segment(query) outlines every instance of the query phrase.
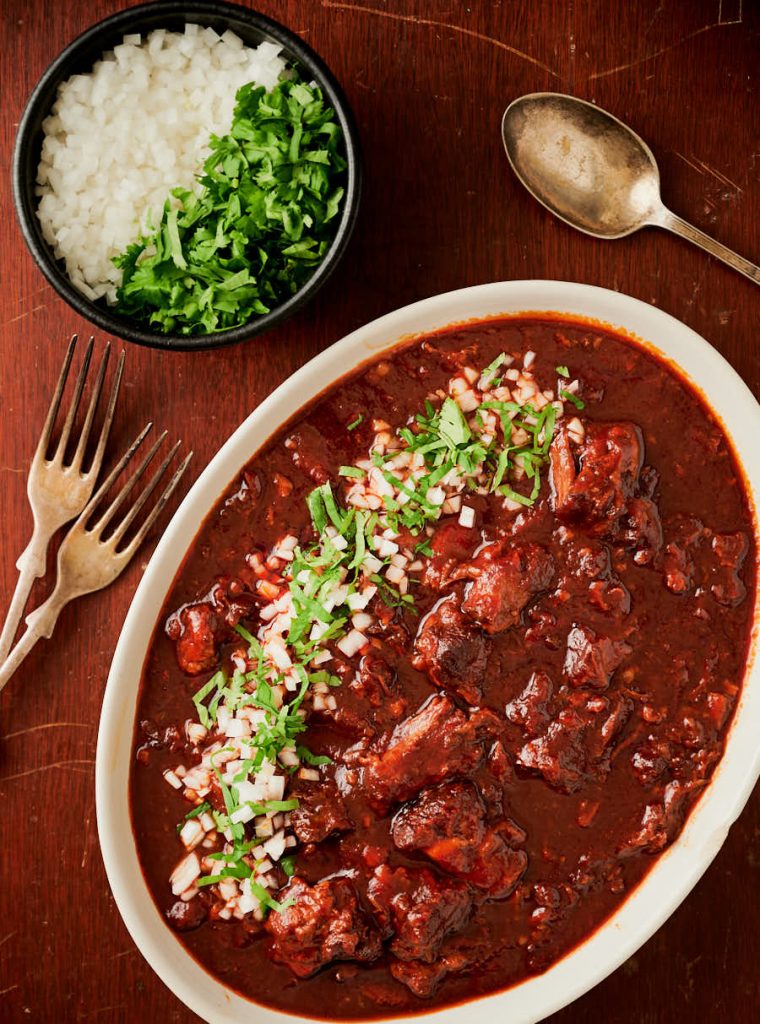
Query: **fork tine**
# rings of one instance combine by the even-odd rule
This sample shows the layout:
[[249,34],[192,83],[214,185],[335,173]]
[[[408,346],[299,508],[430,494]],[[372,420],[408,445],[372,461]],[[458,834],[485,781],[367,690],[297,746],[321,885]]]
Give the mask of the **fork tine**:
[[109,540],[116,547],[156,487],[169,464],[181,445],[181,441],[177,441],[167,455],[151,480],[120,524],[114,531]]
[[136,484],[144,474],[153,458],[169,432],[165,430],[156,440],[132,476],[123,486],[110,505],[94,525],[91,530],[101,535]]
[[53,427],[59,408],[61,399],[76,345],[78,336],[74,334],[69,343],[57,384],[40,437],[35,455],[45,458]]
[[78,409],[82,394],[91,359],[94,343],[94,337],[90,337],[75,386],[74,396],[64,423],[53,459],[63,462],[74,421]]
[[[109,341],[105,348],[90,399],[85,419],[75,453],[71,463],[72,467],[78,470],[81,465],[89,438],[97,406],[99,402],[101,391],[110,354],[111,345]],[[91,467],[97,470],[98,467]]]
[[86,523],[95,509],[115,480],[136,452],[154,425],[150,420],[138,435],[92,497],[81,514],[78,521],[83,527]]
[[122,349],[113,382],[108,404],[96,450],[93,456],[88,472],[97,474],[102,464],[105,448],[110,431],[114,415],[116,403],[119,395],[125,360],[125,353]]
[[166,505],[190,462],[194,453],[190,451],[175,472],[168,485],[145,521],[135,536],[129,544],[119,555],[130,559],[142,543],[148,532],[154,524]]

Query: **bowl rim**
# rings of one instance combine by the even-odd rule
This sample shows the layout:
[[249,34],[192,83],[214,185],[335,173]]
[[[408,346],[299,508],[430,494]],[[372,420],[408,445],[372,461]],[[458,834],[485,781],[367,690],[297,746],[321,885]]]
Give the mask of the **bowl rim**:
[[[142,954],[172,992],[202,1018],[214,1024],[269,1023],[313,1020],[254,1004],[207,973],[169,931],[151,897],[139,866],[130,815],[128,786],[135,710],[144,656],[165,596],[196,532],[237,472],[290,416],[336,380],[405,338],[450,325],[502,315],[553,313],[581,317],[615,328],[662,357],[703,395],[730,439],[743,473],[758,538],[757,500],[760,493],[760,449],[751,442],[760,426],[760,407],[743,381],[722,356],[690,328],[668,314],[637,299],[594,286],[568,282],[535,280],[497,282],[433,296],[389,313],[349,334],[299,369],[258,406],[222,446],[188,493],[158,544],[132,602],[114,656],[104,697],[96,754],[96,809],[101,849],[109,882],[124,923]],[[532,1024],[563,1007],[606,977],[645,942],[686,897],[716,855],[760,774],[760,747],[756,741],[756,722],[760,713],[760,665],[756,657],[760,596],[756,587],[753,636],[741,695],[727,739],[725,753],[678,839],[659,856],[642,882],[596,931],[547,970],[508,989],[425,1014],[436,1024],[479,1024],[488,999],[488,1011],[515,1024]],[[419,1014],[393,1020],[416,1020]]]
[[[360,137],[355,119],[343,89],[324,61],[304,40],[282,24],[257,11],[223,0],[157,0],[124,9],[97,22],[69,42],[47,67],[28,98],[17,129],[11,163],[12,195],[17,221],[26,245],[39,269],[61,298],[79,314],[101,329],[131,342],[160,350],[185,351],[225,347],[247,340],[276,326],[299,311],[329,279],[344,254],[355,227],[361,198],[363,179]],[[36,213],[35,181],[30,175],[31,150],[35,149],[39,130],[35,124],[50,111],[59,84],[69,76],[85,51],[100,48],[101,55],[116,43],[99,46],[100,36],[113,36],[139,30],[147,16],[152,22],[163,17],[203,25],[203,19],[242,22],[280,44],[287,59],[303,66],[317,83],[336,112],[343,134],[346,162],[346,189],[338,228],[320,265],[296,293],[265,315],[229,330],[194,336],[156,334],[96,304],[76,289],[43,237]]]

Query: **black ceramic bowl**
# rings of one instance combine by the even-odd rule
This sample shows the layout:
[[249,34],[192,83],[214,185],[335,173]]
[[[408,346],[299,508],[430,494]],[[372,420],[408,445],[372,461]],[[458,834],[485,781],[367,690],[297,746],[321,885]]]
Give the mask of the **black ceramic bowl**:
[[[313,297],[328,278],[345,251],[356,220],[361,189],[360,145],[354,119],[340,85],[322,61],[300,38],[275,21],[241,6],[212,0],[188,0],[182,3],[161,0],[128,9],[97,23],[72,42],[48,67],[29,99],[17,132],[12,169],[14,203],[22,232],[37,265],[58,293],[79,313],[105,331],[136,343],[162,349],[203,349],[235,343],[254,336],[286,319]],[[322,263],[297,293],[268,313],[234,329],[196,336],[162,334],[114,313],[103,299],[93,303],[74,287],[66,273],[62,260],[56,260],[42,233],[36,212],[38,200],[35,187],[43,137],[42,124],[53,106],[59,85],[73,74],[89,72],[102,54],[120,43],[125,33],[146,33],[158,28],[180,32],[188,22],[210,27],[221,34],[229,28],[252,47],[266,40],[280,45],[288,65],[294,67],[304,81],[316,81],[336,113],[343,131],[344,155],[348,164],[346,190],[336,234]]]

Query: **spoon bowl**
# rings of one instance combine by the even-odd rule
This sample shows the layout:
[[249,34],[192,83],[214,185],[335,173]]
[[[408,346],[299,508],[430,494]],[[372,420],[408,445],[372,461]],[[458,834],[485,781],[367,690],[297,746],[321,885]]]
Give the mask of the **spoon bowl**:
[[506,109],[502,124],[503,140],[512,168],[528,190],[553,213],[572,226],[596,237],[618,238],[632,233],[651,221],[661,203],[659,172],[653,154],[638,136],[613,116],[589,103],[567,96],[549,93],[537,93],[517,99]]
[[517,98],[507,108],[502,119],[502,139],[511,166],[520,181],[536,199],[567,224],[587,234],[604,239],[621,238],[649,225],[665,228],[691,241],[760,284],[760,269],[668,210],[661,201],[659,170],[652,151],[635,132],[612,115],[590,103],[568,95],[552,93],[534,93]]

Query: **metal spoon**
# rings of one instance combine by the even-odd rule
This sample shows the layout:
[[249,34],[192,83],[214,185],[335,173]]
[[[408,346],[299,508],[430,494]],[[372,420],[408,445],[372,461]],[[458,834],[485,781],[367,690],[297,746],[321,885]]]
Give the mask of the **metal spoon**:
[[510,164],[523,185],[549,210],[571,226],[595,237],[609,239],[623,237],[647,225],[665,228],[690,241],[760,284],[760,268],[669,211],[661,201],[659,172],[653,153],[642,139],[614,116],[589,103],[567,95],[552,93],[533,93],[518,98],[507,107],[502,120],[502,137]]

